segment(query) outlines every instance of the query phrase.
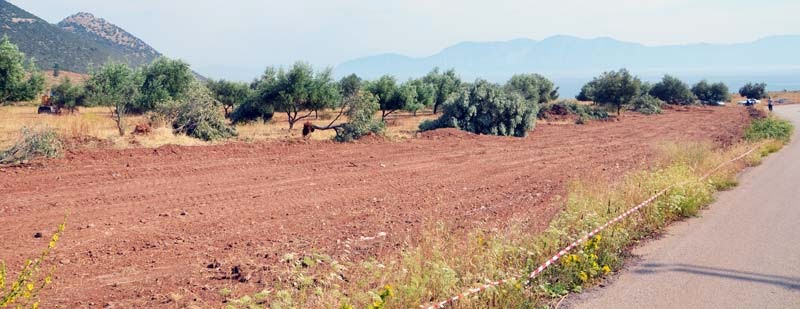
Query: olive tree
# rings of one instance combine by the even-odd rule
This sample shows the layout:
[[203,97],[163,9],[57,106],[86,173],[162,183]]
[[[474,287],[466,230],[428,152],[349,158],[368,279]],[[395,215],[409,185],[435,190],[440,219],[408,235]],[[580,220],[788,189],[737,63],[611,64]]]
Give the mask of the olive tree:
[[141,82],[140,91],[141,95],[137,101],[129,107],[130,112],[141,113],[149,111],[154,109],[158,103],[170,100],[177,100],[182,98],[188,90],[190,85],[195,79],[189,65],[181,60],[174,60],[164,57],[160,57],[141,69]]
[[342,94],[345,98],[358,94],[361,88],[363,83],[362,79],[355,74],[352,74],[342,78],[339,83],[341,88]]
[[224,115],[226,118],[230,117],[230,112],[235,108],[246,101],[252,94],[252,90],[247,83],[237,82],[222,80],[217,81],[211,80],[207,83],[208,90],[209,89],[216,100],[222,104],[224,111]]
[[523,96],[525,99],[540,103],[546,103],[558,99],[558,87],[555,87],[552,81],[541,75],[537,74],[518,74],[513,76],[512,76],[505,86],[507,90],[516,92]]
[[125,117],[127,108],[139,100],[140,95],[141,75],[137,72],[126,65],[121,63],[108,63],[99,70],[92,73],[86,82],[85,86],[87,98],[95,105],[107,106],[111,111],[117,126],[120,136],[125,136]]
[[679,79],[673,76],[665,75],[661,81],[657,83],[650,89],[649,94],[667,103],[672,104],[687,105],[692,104],[694,100],[694,96],[690,90],[688,85]]
[[254,80],[250,85],[250,92],[247,98],[239,105],[234,109],[230,116],[231,120],[234,124],[243,123],[260,119],[265,123],[273,118],[274,110],[273,103],[278,94],[279,88],[278,70],[269,66],[260,78]]
[[442,72],[437,68],[435,68],[423,78],[424,82],[433,86],[435,91],[433,107],[433,113],[437,114],[440,108],[449,100],[459,93],[462,86],[462,82],[453,69]]
[[86,95],[83,85],[73,84],[69,78],[65,76],[57,86],[52,89],[53,97],[53,104],[60,110],[66,108],[72,113],[78,107],[87,105]]
[[455,128],[479,134],[525,137],[535,125],[535,118],[538,112],[538,103],[523,98],[519,93],[508,91],[502,87],[479,79],[474,85],[456,97],[454,101],[444,105],[444,111],[441,117],[435,120],[423,122],[420,126],[420,130],[429,130],[448,127]]
[[[311,129],[316,130],[336,130],[335,140],[341,142],[349,142],[355,140],[372,133],[381,134],[384,129],[384,122],[375,119],[375,115],[380,107],[377,97],[371,93],[366,91],[358,91],[344,98],[338,115],[326,126],[311,125]],[[343,114],[347,117],[347,122],[336,124]]]
[[697,99],[705,103],[710,103],[722,101],[723,102],[730,100],[730,95],[729,88],[725,84],[721,82],[710,84],[705,80],[703,80],[692,86],[691,92],[697,97]]
[[25,55],[19,51],[18,47],[10,41],[9,37],[5,36],[0,40],[0,104],[4,104],[11,101],[26,101],[34,99],[37,95],[43,91],[45,82],[44,75],[36,69],[33,60],[29,60],[27,69],[25,66]]
[[748,83],[739,89],[739,94],[742,96],[751,99],[762,99],[767,97],[766,87],[766,83]]
[[588,87],[584,86],[585,89],[591,89],[591,93],[587,94],[590,97],[597,103],[612,106],[617,109],[617,115],[621,115],[621,111],[623,107],[629,104],[640,95],[640,90],[642,83],[638,77],[634,76],[626,69],[621,69],[618,71],[611,71],[603,73],[589,82]]

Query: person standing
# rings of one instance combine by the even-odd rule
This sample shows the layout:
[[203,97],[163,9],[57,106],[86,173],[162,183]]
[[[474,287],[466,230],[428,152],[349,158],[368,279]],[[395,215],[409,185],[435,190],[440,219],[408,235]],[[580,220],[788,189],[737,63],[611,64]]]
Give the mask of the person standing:
[[773,110],[773,102],[771,98],[768,101],[768,106],[769,112],[772,112]]

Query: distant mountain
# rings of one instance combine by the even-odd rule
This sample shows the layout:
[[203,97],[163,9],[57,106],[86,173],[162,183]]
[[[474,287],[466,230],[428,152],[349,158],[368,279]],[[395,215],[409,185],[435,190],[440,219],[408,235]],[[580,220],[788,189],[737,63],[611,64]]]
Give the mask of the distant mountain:
[[0,35],[6,35],[29,57],[34,57],[40,69],[51,69],[57,63],[62,70],[82,73],[86,73],[92,65],[96,67],[105,63],[110,59],[116,61],[123,62],[135,67],[149,63],[161,54],[141,40],[122,29],[104,20],[87,13],[79,13],[67,18],[56,25],[51,24],[44,20],[6,1],[0,0]]
[[665,46],[646,46],[642,44],[618,41],[610,38],[585,39],[568,36],[554,36],[541,41],[524,39],[501,42],[465,42],[447,48],[432,56],[416,58],[395,54],[385,54],[356,59],[343,63],[336,68],[337,76],[353,73],[372,79],[384,74],[392,74],[401,79],[423,75],[435,67],[456,69],[462,77],[469,80],[479,77],[498,82],[504,81],[512,75],[517,73],[538,72],[557,79],[572,79],[583,80],[607,70],[627,68],[637,74],[658,75],[665,73],[692,75],[714,74],[718,75],[745,74],[753,72],[769,72],[775,70],[800,69],[800,36],[781,36],[769,37],[748,43],[734,44],[696,44]]

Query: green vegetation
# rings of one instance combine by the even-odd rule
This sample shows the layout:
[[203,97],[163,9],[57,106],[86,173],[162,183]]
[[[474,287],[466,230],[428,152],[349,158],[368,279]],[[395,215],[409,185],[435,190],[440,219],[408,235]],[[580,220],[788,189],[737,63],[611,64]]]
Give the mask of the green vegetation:
[[693,86],[691,90],[693,94],[697,97],[697,99],[705,103],[725,102],[730,101],[731,97],[729,89],[725,84],[721,82],[710,84],[707,81],[703,80]]
[[535,125],[535,117],[538,113],[538,103],[526,100],[516,92],[510,92],[497,85],[479,79],[469,90],[465,91],[451,103],[445,105],[443,115],[436,120],[423,122],[419,127],[422,131],[440,128],[455,128],[479,134],[486,134],[508,136],[525,137]]
[[92,73],[90,77],[86,82],[86,92],[88,99],[93,105],[104,106],[111,108],[118,130],[120,136],[125,136],[125,119],[128,107],[137,103],[140,95],[141,75],[136,71],[124,64],[120,63],[109,63],[103,67],[98,71]]
[[377,98],[369,92],[360,92],[346,98],[344,103],[346,107],[345,114],[348,120],[337,132],[335,139],[340,142],[349,142],[371,133],[377,134],[381,134],[385,128],[383,122],[375,120],[374,117],[379,108],[379,104]]
[[62,145],[58,135],[53,129],[45,128],[36,129],[24,127],[22,128],[19,140],[10,148],[0,153],[0,165],[25,163],[30,160],[40,157],[55,157],[59,155],[62,149]]
[[435,68],[423,78],[424,82],[433,86],[435,90],[433,113],[437,114],[442,106],[458,94],[461,89],[463,83],[462,82],[453,69],[442,72],[440,72],[439,68]]
[[766,85],[765,83],[748,83],[739,89],[739,94],[742,96],[751,99],[760,99],[767,98]]
[[195,79],[193,74],[188,64],[182,61],[169,59],[164,57],[160,57],[151,63],[142,67],[143,68],[136,73],[142,76],[137,78],[140,82],[139,97],[126,108],[130,113],[142,113],[153,110],[158,103],[170,100],[179,100],[183,98],[188,90],[190,85]]
[[539,103],[546,103],[558,99],[558,89],[550,80],[539,74],[519,74],[511,77],[505,86],[508,91],[516,92],[523,96],[526,100]]
[[211,80],[207,82],[207,86],[214,96],[214,98],[222,104],[224,111],[224,116],[228,119],[230,116],[230,111],[242,104],[253,95],[252,90],[247,83],[234,82],[223,80],[216,81]]
[[185,134],[188,136],[207,141],[229,138],[237,135],[235,129],[227,125],[223,117],[218,110],[217,101],[213,98],[210,90],[198,82],[194,82],[189,87],[186,94],[180,99],[176,100],[168,101],[161,105],[159,109],[159,114],[165,117],[173,127],[175,134]]
[[53,103],[58,109],[58,110],[67,109],[72,113],[78,107],[83,106],[87,106],[88,102],[83,85],[73,84],[69,78],[65,77],[61,81],[57,86],[52,89]]
[[[4,36],[0,41],[0,105],[10,102],[17,101],[26,101],[34,99],[44,88],[44,77],[42,73],[37,70],[32,59],[28,63],[28,68],[25,67],[25,55],[19,51],[18,47],[10,41],[8,37]],[[26,74],[31,76],[26,78]]]
[[788,143],[794,131],[794,126],[789,121],[773,117],[768,117],[763,119],[755,120],[752,123],[745,132],[745,138],[748,140],[755,141],[769,139],[779,140],[785,143]]
[[677,78],[669,75],[665,75],[662,80],[654,85],[649,91],[649,95],[669,104],[686,105],[692,104],[694,102],[695,98],[688,85]]
[[575,115],[578,117],[576,121],[578,124],[582,124],[589,120],[607,119],[609,117],[608,113],[604,110],[595,106],[584,105],[573,101],[563,100],[558,102],[546,104],[541,107],[538,113],[538,119],[547,119],[552,115]]
[[366,90],[374,94],[377,98],[380,104],[381,115],[384,120],[391,114],[401,110],[413,112],[415,113],[422,108],[433,105],[436,101],[437,91],[433,85],[426,83],[422,80],[411,80],[398,86],[394,76],[385,75],[375,81],[367,83]]
[[[17,308],[39,308],[39,293],[52,282],[55,266],[52,267],[42,279],[42,271],[52,250],[55,248],[66,227],[66,217],[63,223],[59,225],[57,230],[53,235],[46,249],[44,249],[38,257],[32,260],[26,260],[25,265],[15,279],[9,282],[10,277],[7,273],[5,262],[0,261],[0,307],[3,308],[14,306]],[[6,285],[11,282],[10,286]]]
[[274,111],[285,113],[288,117],[289,129],[293,129],[296,123],[311,116],[316,111],[328,108],[335,108],[341,100],[341,95],[338,88],[338,84],[332,80],[332,73],[330,69],[318,72],[314,71],[313,67],[305,63],[297,62],[287,71],[268,68],[260,80],[255,81],[251,87],[255,89],[256,93],[253,97],[237,108],[231,117],[235,123],[251,121],[261,117],[265,121],[269,119]]
[[581,92],[576,98],[579,100],[590,100],[597,103],[614,107],[617,111],[617,115],[621,115],[622,108],[630,103],[641,94],[642,83],[640,79],[634,76],[626,69],[620,69],[622,70],[605,72],[598,77],[594,78],[593,80],[583,87]]
[[633,100],[631,107],[631,109],[637,112],[647,115],[660,114],[662,111],[661,107],[665,103],[661,100],[648,94],[645,94],[640,96]]

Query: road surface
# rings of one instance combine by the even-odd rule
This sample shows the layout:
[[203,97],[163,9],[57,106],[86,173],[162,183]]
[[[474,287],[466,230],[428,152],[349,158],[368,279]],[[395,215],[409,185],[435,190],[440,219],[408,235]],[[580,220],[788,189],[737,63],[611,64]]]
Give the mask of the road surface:
[[[794,141],[780,152],[767,158],[762,165],[743,174],[740,179],[740,187],[720,194],[717,201],[698,218],[675,224],[668,228],[664,237],[636,249],[632,252],[639,257],[606,287],[591,289],[580,295],[571,295],[561,307],[572,308],[800,308],[800,140],[800,134],[796,134]],[[800,105],[778,106],[775,111],[778,115],[791,121],[800,129]]]

